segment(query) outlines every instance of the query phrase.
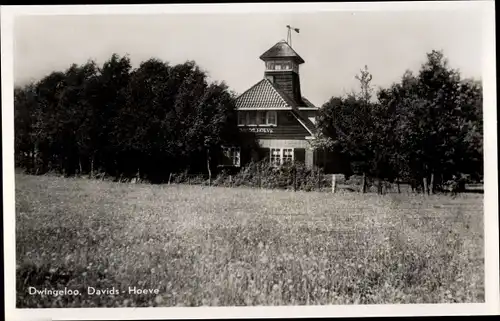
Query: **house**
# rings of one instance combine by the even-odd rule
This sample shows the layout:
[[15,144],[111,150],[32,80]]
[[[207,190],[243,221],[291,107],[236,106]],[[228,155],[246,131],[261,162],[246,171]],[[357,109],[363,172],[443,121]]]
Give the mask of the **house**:
[[225,165],[240,167],[250,160],[259,160],[266,158],[273,164],[278,165],[290,161],[299,161],[305,163],[309,167],[318,166],[322,157],[318,157],[318,153],[311,145],[311,141],[315,138],[316,130],[315,124],[319,109],[302,95],[300,83],[300,67],[305,61],[286,41],[282,40],[263,53],[260,58],[264,63],[264,77],[238,97],[236,103],[239,129],[243,132],[252,133],[258,142],[259,147],[246,156],[244,150],[239,146],[227,146],[223,148],[226,159]]
[[258,150],[252,152],[250,157],[242,157],[242,148],[238,146],[224,147],[224,153],[229,161],[226,165],[240,166],[250,159],[257,160],[267,158],[273,164],[278,165],[288,161],[302,161],[309,167],[314,166],[314,150],[309,142],[314,138],[316,117],[319,109],[306,99],[301,92],[299,66],[305,62],[286,41],[282,40],[263,53],[260,58],[264,63],[264,77],[237,98],[236,105],[238,116],[238,125],[241,131],[253,133],[259,145]]

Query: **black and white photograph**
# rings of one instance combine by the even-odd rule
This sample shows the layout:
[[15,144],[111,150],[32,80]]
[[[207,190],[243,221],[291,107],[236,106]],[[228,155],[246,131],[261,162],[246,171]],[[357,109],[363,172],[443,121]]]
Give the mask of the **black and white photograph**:
[[341,316],[483,314],[500,314],[498,287],[498,205],[494,13],[494,1],[451,2],[307,3],[168,5],[2,7],[2,113],[5,273],[7,320],[102,318],[180,317],[267,316]]

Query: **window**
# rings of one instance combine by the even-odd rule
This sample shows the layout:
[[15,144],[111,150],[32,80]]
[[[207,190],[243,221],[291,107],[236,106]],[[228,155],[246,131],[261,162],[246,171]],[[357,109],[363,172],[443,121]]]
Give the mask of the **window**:
[[271,153],[270,161],[271,159],[271,164],[275,166],[279,166],[281,163],[281,149],[273,149],[275,148],[271,149]]
[[246,125],[246,116],[247,116],[245,112],[240,112],[242,111],[238,112],[238,125]]
[[282,152],[282,164],[289,163],[293,162],[293,149],[283,149]]
[[264,112],[258,111],[257,114],[257,124],[260,125],[266,125],[266,112]]
[[277,124],[277,112],[275,111],[268,111],[266,117],[267,117],[266,122],[267,125],[272,125],[276,126]]
[[240,147],[230,146],[223,146],[222,149],[224,157],[223,164],[223,165],[228,166],[234,166],[239,167],[240,165]]
[[250,111],[248,114],[248,121],[247,125],[256,125],[257,123],[257,112],[255,111]]
[[276,64],[275,66],[275,70],[281,70],[282,65],[280,64]]
[[277,126],[277,111],[238,111],[238,126],[254,126],[258,125],[263,126]]
[[294,161],[294,149],[292,148],[286,148],[282,149],[276,148],[271,148],[270,151],[270,159],[271,165],[276,166],[280,166],[278,165],[289,163]]

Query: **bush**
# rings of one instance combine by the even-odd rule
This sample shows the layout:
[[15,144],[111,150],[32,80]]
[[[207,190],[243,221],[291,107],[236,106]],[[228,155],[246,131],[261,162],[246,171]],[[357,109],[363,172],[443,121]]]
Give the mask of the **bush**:
[[[331,184],[329,178],[325,176],[322,170],[317,168],[311,169],[306,167],[305,164],[298,162],[284,164],[280,166],[272,166],[268,160],[264,160],[257,162],[252,162],[243,167],[235,175],[230,175],[228,170],[224,169],[213,179],[212,185],[217,186],[236,186],[257,187],[273,189],[279,189],[302,190],[306,191],[319,190],[323,188],[329,188]],[[175,178],[175,182],[185,182],[185,179],[180,179],[188,174],[182,174]],[[191,178],[191,185],[196,183]]]

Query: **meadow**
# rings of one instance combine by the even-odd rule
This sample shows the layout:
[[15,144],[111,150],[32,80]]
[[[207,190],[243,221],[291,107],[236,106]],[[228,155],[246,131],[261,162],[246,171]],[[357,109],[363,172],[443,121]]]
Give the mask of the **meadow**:
[[[483,194],[463,194],[453,197],[442,195],[427,196],[407,193],[382,195],[343,192],[332,193],[179,185],[126,184],[84,179],[16,174],[16,303],[18,308],[83,307],[199,306],[300,305],[484,302]],[[29,287],[40,289],[77,289],[81,295],[29,295]],[[87,294],[88,287],[99,289],[117,289],[122,293],[113,295]],[[158,293],[138,294],[128,293],[128,287],[158,289]]]

